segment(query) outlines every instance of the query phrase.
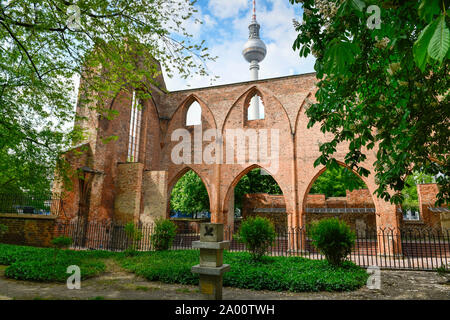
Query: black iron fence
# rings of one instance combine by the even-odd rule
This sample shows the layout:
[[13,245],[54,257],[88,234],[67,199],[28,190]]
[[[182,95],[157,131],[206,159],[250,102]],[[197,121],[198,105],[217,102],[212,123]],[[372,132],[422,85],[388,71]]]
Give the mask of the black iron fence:
[[59,194],[31,194],[25,193],[23,194],[0,194],[0,213],[32,214],[51,215],[59,215],[62,209],[62,202],[61,198]]
[[[358,232],[352,252],[348,258],[362,267],[375,266],[386,269],[423,270],[434,270],[440,267],[450,268],[450,230],[407,230],[403,231],[387,230]],[[80,222],[58,223],[54,234],[69,236],[73,238],[73,248],[78,249],[121,251],[126,249],[132,244],[132,240],[127,236],[124,225],[110,223]],[[315,248],[305,229],[301,228],[292,228],[284,230],[278,230],[274,244],[269,248],[268,255],[275,256],[298,256],[313,259],[324,259],[323,255]],[[200,239],[200,234],[194,229],[178,229],[171,250],[192,249],[192,242]],[[147,251],[153,250],[151,239],[153,232],[153,224],[135,226],[143,234],[141,239],[135,243],[136,250]],[[245,245],[237,240],[235,230],[226,229],[224,237],[231,242],[229,251],[247,251]]]

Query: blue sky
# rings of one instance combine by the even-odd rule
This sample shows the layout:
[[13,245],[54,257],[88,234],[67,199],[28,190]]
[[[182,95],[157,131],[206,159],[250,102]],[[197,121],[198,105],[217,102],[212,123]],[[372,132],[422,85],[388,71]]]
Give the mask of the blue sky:
[[[208,62],[208,67],[211,73],[220,77],[213,85],[246,81],[250,80],[249,66],[241,54],[242,48],[248,37],[248,25],[251,19],[252,9],[252,0],[198,0],[195,5],[198,10],[196,17],[204,24],[196,24],[192,21],[187,23],[188,29],[197,42],[204,40],[212,56],[218,56],[217,62]],[[257,20],[261,26],[261,36],[267,47],[267,56],[260,66],[260,79],[312,72],[314,64],[314,57],[300,58],[292,49],[292,44],[297,36],[292,24],[293,17],[301,21],[302,11],[299,5],[292,6],[288,0],[257,0]],[[165,77],[167,87],[170,91],[209,86],[210,78],[197,76],[186,80],[176,77],[170,79]]]

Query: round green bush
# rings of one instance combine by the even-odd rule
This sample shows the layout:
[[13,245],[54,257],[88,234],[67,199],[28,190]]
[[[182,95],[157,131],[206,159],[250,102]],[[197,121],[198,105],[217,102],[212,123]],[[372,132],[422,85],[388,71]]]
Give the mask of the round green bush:
[[350,254],[355,242],[355,234],[346,223],[336,218],[331,218],[329,219],[325,219],[311,224],[309,230],[309,235],[312,240],[313,244],[325,257],[330,264],[338,266],[342,264],[345,259]]
[[245,219],[242,224],[237,237],[239,241],[244,243],[251,254],[254,260],[260,260],[262,256],[264,256],[268,249],[273,243],[275,239],[276,235],[274,227],[272,223],[268,219],[259,217]]
[[155,221],[155,226],[151,238],[151,243],[155,251],[160,251],[167,250],[171,247],[173,242],[176,235],[176,231],[177,227],[172,221],[164,219],[159,219]]

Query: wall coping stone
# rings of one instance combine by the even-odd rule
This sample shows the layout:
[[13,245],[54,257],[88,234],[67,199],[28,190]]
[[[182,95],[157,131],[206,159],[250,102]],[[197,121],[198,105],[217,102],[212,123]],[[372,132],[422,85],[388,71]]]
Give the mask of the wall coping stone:
[[54,215],[48,215],[30,214],[26,214],[8,213],[0,213],[0,218],[9,218],[28,219],[48,220],[56,220],[58,216]]

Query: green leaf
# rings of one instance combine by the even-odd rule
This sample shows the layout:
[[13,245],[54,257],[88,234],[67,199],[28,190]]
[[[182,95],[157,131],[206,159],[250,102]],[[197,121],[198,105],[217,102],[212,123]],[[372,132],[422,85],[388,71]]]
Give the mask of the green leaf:
[[441,15],[437,20],[430,43],[428,47],[428,53],[431,58],[437,60],[442,63],[447,54],[450,44],[450,32],[446,25],[445,19],[445,15]]
[[414,60],[415,60],[417,66],[424,72],[428,55],[428,50],[429,44],[432,38],[434,30],[434,26],[437,22],[435,21],[429,24],[425,28],[420,34],[413,47]]
[[357,45],[347,41],[342,41],[338,39],[332,42],[330,47],[325,51],[324,58],[324,72],[328,74],[345,74],[349,67],[354,61],[356,56],[359,52],[359,48]]
[[422,0],[419,6],[418,13],[420,18],[421,18],[427,22],[430,23],[435,15],[439,15],[441,11],[440,8],[439,3],[440,5],[440,0]]

